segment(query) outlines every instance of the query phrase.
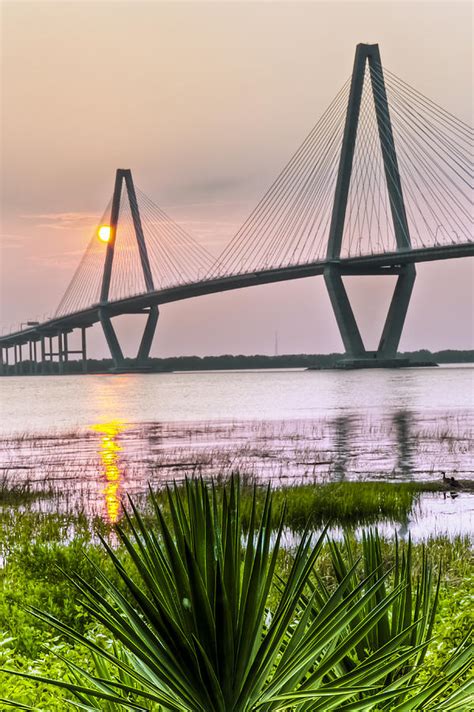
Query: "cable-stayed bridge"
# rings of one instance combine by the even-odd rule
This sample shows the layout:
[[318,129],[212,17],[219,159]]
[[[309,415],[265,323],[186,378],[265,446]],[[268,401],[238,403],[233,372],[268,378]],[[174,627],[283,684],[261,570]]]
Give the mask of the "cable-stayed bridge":
[[[466,257],[474,254],[472,201],[473,193],[473,129],[382,66],[378,45],[359,44],[356,50],[353,72],[292,158],[217,260],[135,186],[129,169],[118,169],[112,197],[54,316],[41,323],[30,322],[25,329],[0,336],[2,372],[25,372],[21,365],[25,356],[31,373],[63,372],[70,355],[79,354],[86,370],[86,329],[100,322],[116,368],[121,368],[125,359],[111,319],[127,313],[148,315],[136,359],[137,367],[147,362],[158,320],[160,305],[212,293],[323,274],[346,353],[346,364],[358,366],[393,365],[416,277],[416,262]],[[369,352],[365,347],[342,279],[347,275],[397,275],[397,281],[377,351]],[[81,349],[69,349],[68,334],[81,329]]]

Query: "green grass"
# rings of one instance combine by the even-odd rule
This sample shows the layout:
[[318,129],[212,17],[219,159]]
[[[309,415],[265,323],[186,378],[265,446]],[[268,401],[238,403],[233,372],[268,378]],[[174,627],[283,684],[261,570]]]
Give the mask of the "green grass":
[[[90,663],[84,652],[53,632],[25,611],[25,606],[33,606],[49,612],[108,646],[111,642],[77,603],[73,590],[62,572],[69,574],[76,572],[91,583],[95,580],[94,564],[111,577],[116,575],[96,537],[98,530],[116,546],[110,526],[99,519],[91,520],[83,514],[50,514],[30,511],[20,512],[16,506],[0,508],[0,556],[4,558],[4,566],[0,568],[0,667],[10,666],[21,671],[38,671],[56,678],[66,675],[66,665],[55,652],[84,667]],[[416,504],[421,492],[440,490],[438,483],[403,483],[346,482],[324,485],[309,484],[274,490],[275,512],[286,499],[287,509],[286,526],[298,533],[308,520],[311,526],[317,527],[328,521],[350,527],[386,519],[403,520]],[[472,543],[466,538],[437,537],[413,546],[414,576],[420,568],[425,554],[442,570],[442,583],[433,639],[426,656],[427,671],[439,671],[474,624],[474,573]],[[64,694],[37,682],[0,674],[0,698],[11,697],[25,704],[33,704],[52,712],[65,709]],[[335,582],[329,548],[325,545],[317,564],[317,573],[329,587]],[[281,551],[278,561],[278,573],[285,577],[292,563],[292,551]],[[248,521],[252,484],[246,482],[243,486],[242,510],[243,519]],[[388,567],[393,564],[393,544],[388,540],[382,540],[384,561]],[[261,506],[265,488],[258,487],[258,498]],[[164,494],[158,494],[161,503],[165,501]],[[271,524],[276,525],[277,514]]]
[[[343,526],[367,525],[382,521],[406,522],[410,514],[419,501],[420,495],[424,492],[435,492],[445,488],[435,483],[407,483],[365,482],[346,481],[346,482],[321,484],[314,483],[272,488],[275,509],[272,519],[272,525],[277,527],[280,508],[286,503],[286,526],[296,532],[302,531],[307,524],[313,527],[318,527],[327,523]],[[247,480],[242,486],[241,508],[244,527],[249,521],[254,484],[257,489],[257,502],[262,508],[267,486],[257,484]],[[166,511],[167,506],[166,491],[160,491],[157,496],[160,503]]]
[[18,482],[8,475],[5,474],[0,477],[0,505],[5,506],[14,506],[27,505],[39,500],[45,500],[53,498],[57,495],[57,490],[49,483],[39,487],[34,485],[28,480]]
[[[50,612],[107,645],[109,641],[78,605],[71,587],[60,570],[68,573],[77,572],[91,583],[95,580],[94,563],[113,578],[114,572],[102,547],[98,544],[86,517],[31,513],[20,515],[4,511],[0,516],[0,540],[6,556],[5,566],[0,569],[0,666],[10,666],[23,671],[37,670],[56,678],[66,674],[66,665],[55,652],[82,666],[89,664],[84,652],[50,630],[25,611],[25,606],[33,606]],[[442,570],[439,608],[434,629],[434,639],[428,650],[426,662],[430,670],[440,670],[473,624],[474,582],[473,554],[470,539],[438,537],[428,540],[425,546],[418,544],[413,546],[414,575],[418,574],[425,552]],[[65,710],[63,694],[40,683],[0,674],[0,698],[12,697],[25,704],[35,704],[47,711]],[[328,586],[334,583],[329,547],[325,546],[318,561],[318,573]],[[292,560],[292,551],[281,551],[278,561],[278,573],[285,577]],[[393,544],[388,540],[382,540],[384,560],[387,566],[393,565]],[[71,541],[64,543],[69,531],[76,531],[76,537]],[[103,534],[110,536],[109,527],[100,524]],[[292,516],[299,521],[301,504]],[[50,652],[44,652],[45,643]]]
[[[374,524],[380,521],[406,522],[410,513],[417,504],[421,493],[427,491],[437,491],[438,484],[424,483],[343,482],[339,483],[318,484],[314,483],[273,488],[275,506],[272,525],[276,526],[278,522],[278,512],[285,501],[287,509],[286,526],[297,533],[308,523],[314,528],[330,522],[343,526],[353,526]],[[98,516],[92,518],[81,512],[57,513],[46,514],[31,507],[32,502],[28,492],[18,490],[0,499],[0,505],[4,505],[0,512],[0,555],[6,556],[13,548],[21,548],[23,544],[49,542],[66,543],[72,538],[89,541],[98,533],[107,535],[112,527]],[[248,525],[254,482],[247,479],[242,486],[242,513],[244,525]],[[257,490],[257,500],[261,508],[265,495],[265,486],[256,484]],[[156,496],[167,512],[166,490],[159,490]],[[140,498],[141,506],[146,516],[150,509],[147,496]],[[21,505],[25,510],[22,514],[22,526],[18,526],[18,509]],[[54,498],[50,503],[54,509]]]
[[[409,484],[395,484],[364,482],[343,482],[320,485],[302,485],[274,490],[274,500],[278,510],[286,501],[287,511],[287,526],[296,531],[303,529],[308,522],[312,526],[319,526],[328,522],[333,522],[340,525],[350,525],[369,524],[384,519],[390,519],[405,522],[418,499],[420,490]],[[250,494],[247,489],[244,494],[244,512],[248,512],[250,505]]]
[[[61,655],[81,666],[87,666],[88,660],[84,652],[50,631],[24,611],[24,606],[29,605],[55,612],[61,619],[69,619],[78,628],[106,644],[109,640],[86,618],[78,618],[79,608],[74,605],[71,587],[58,576],[57,565],[65,566],[66,573],[80,570],[88,580],[93,580],[93,572],[85,570],[81,558],[85,553],[102,566],[107,568],[107,561],[100,547],[83,542],[80,547],[71,545],[48,548],[45,543],[29,552],[23,550],[13,557],[0,575],[0,667],[11,667],[24,671],[36,670],[57,679],[67,675],[67,665],[56,654]],[[473,624],[474,574],[472,564],[472,552],[467,539],[451,540],[440,538],[427,541],[427,552],[436,560],[441,557],[443,573],[438,612],[433,635],[433,644],[429,647],[426,658],[427,668],[432,671],[439,671]],[[64,694],[41,683],[0,674],[0,698],[13,698],[24,704],[34,704],[47,712],[65,711]],[[329,549],[325,546],[318,565],[318,572],[328,584],[333,578],[330,563]],[[283,552],[278,561],[278,572],[283,575],[288,571],[291,561],[291,553]],[[422,559],[422,545],[415,545],[413,549],[415,566],[419,566]],[[392,545],[387,541],[382,541],[387,564],[391,563]]]

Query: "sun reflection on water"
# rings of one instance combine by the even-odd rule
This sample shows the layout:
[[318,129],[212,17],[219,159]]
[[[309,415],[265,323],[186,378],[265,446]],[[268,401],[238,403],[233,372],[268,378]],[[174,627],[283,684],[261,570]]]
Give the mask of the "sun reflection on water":
[[110,523],[114,523],[118,520],[120,507],[123,473],[121,469],[120,454],[123,448],[118,441],[118,435],[126,428],[125,424],[119,421],[110,421],[106,423],[96,424],[89,427],[94,431],[101,435],[100,442],[100,447],[98,452],[102,467],[103,474],[106,481],[104,489],[100,492],[104,495],[105,501],[105,511],[107,519]]

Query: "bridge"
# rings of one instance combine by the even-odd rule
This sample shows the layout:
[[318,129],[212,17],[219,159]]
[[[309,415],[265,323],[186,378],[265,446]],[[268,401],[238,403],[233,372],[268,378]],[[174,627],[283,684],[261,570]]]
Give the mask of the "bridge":
[[[472,200],[473,183],[472,128],[382,66],[378,45],[358,44],[352,74],[240,229],[217,260],[134,185],[130,169],[117,169],[113,194],[55,314],[43,322],[28,322],[23,329],[0,336],[0,373],[63,373],[70,356],[78,355],[87,371],[87,329],[100,322],[117,371],[124,367],[124,356],[111,319],[122,314],[144,314],[148,317],[135,361],[137,369],[148,361],[161,305],[208,294],[319,275],[323,275],[345,351],[344,365],[351,367],[404,365],[395,358],[416,277],[415,263],[466,257],[474,255]],[[346,275],[398,276],[377,351],[366,350],[343,280]],[[80,349],[70,349],[67,335],[76,330],[81,331]]]

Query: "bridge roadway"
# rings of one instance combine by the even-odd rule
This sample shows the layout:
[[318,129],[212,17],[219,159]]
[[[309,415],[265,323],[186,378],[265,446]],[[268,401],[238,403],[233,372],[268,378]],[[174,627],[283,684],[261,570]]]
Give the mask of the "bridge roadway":
[[200,296],[259,285],[309,277],[323,274],[326,266],[336,263],[342,275],[397,275],[400,267],[406,264],[474,256],[474,242],[405,250],[381,254],[319,261],[310,263],[219,277],[174,286],[128,297],[128,298],[95,305],[83,310],[63,316],[52,318],[38,325],[23,330],[0,336],[0,347],[6,348],[38,340],[45,336],[51,336],[78,328],[91,326],[100,320],[100,310],[105,310],[108,316],[112,317],[129,313],[145,313],[150,307]]

